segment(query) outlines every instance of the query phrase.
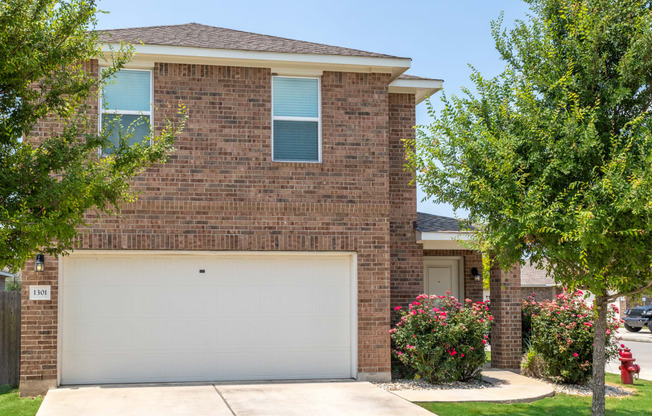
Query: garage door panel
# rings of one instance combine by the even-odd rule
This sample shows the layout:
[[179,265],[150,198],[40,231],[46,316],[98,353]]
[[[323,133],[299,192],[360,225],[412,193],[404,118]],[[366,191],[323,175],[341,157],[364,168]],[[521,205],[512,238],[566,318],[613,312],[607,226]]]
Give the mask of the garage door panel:
[[352,281],[350,256],[301,256],[283,255],[217,256],[103,255],[74,255],[65,259],[63,283],[62,384],[176,381],[242,380],[304,378],[347,378],[352,376]]

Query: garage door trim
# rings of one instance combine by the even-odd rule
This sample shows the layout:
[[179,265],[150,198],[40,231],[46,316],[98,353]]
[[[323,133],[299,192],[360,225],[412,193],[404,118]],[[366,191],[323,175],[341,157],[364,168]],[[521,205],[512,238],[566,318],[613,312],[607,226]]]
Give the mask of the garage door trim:
[[358,300],[357,253],[346,251],[324,252],[308,251],[185,251],[150,250],[77,250],[65,256],[60,255],[58,260],[58,290],[57,301],[58,305],[57,344],[57,385],[61,385],[63,364],[63,310],[64,306],[63,299],[64,282],[66,269],[70,255],[77,257],[86,256],[100,256],[104,255],[132,257],[145,256],[186,257],[207,256],[227,258],[232,257],[272,257],[287,256],[291,257],[304,256],[348,256],[350,271],[351,309],[350,335],[351,339],[351,348],[350,355],[351,369],[350,374],[357,379],[358,373]]

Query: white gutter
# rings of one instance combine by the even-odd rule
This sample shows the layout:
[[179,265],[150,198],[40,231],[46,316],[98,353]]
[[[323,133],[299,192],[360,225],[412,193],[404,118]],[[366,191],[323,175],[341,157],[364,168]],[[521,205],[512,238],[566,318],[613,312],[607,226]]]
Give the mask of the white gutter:
[[396,79],[389,84],[389,93],[400,93],[415,94],[415,104],[418,104],[442,89],[444,81],[440,80],[403,79]]
[[452,232],[454,231],[446,232],[422,232],[417,230],[416,232],[417,242],[430,241],[444,241],[459,240],[468,241],[472,240],[473,232]]

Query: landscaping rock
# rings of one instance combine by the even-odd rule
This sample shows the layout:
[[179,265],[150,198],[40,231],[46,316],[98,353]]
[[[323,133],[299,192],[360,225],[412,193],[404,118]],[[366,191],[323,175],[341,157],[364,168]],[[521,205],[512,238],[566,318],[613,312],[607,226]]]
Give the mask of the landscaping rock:
[[[557,383],[545,382],[553,387],[556,394],[564,394],[580,396],[592,396],[592,387],[590,384],[582,385],[556,384]],[[607,397],[623,397],[631,395],[634,391],[625,387],[612,384],[607,384],[605,387],[605,393]]]
[[467,382],[457,382],[437,384],[431,384],[424,380],[404,379],[399,379],[391,382],[383,383],[373,383],[378,387],[387,391],[421,390],[441,390],[464,389],[482,389],[496,386],[496,384],[483,380],[474,380]]

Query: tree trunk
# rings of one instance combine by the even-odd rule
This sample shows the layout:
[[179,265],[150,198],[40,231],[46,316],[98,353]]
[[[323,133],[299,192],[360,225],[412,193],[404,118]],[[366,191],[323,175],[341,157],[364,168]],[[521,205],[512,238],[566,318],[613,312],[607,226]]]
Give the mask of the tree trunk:
[[608,303],[606,295],[597,295],[595,299],[594,320],[594,338],[593,361],[593,381],[592,379],[593,389],[592,416],[605,416],[605,363],[606,359],[605,352],[607,321],[607,313]]

